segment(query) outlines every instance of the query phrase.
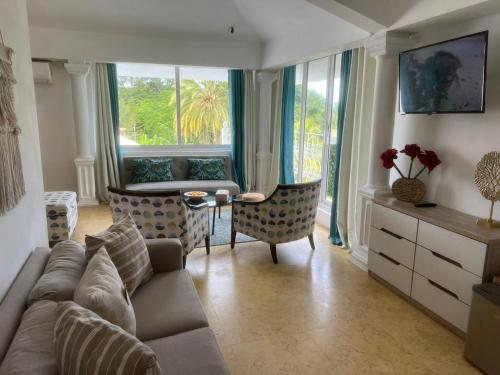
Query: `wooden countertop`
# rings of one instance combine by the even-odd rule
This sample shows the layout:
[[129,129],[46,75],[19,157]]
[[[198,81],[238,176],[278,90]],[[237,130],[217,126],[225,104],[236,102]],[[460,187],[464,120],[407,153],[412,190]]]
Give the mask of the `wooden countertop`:
[[387,207],[408,215],[422,220],[429,223],[446,229],[487,244],[500,244],[500,228],[487,228],[476,224],[477,217],[463,213],[459,211],[440,206],[425,208],[417,208],[411,203],[403,202],[399,201],[392,197],[383,197],[374,199],[374,203]]

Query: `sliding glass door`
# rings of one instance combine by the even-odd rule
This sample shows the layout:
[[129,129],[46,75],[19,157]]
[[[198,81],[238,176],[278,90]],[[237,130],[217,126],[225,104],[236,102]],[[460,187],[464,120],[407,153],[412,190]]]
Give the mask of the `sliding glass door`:
[[324,202],[331,201],[331,187],[328,182],[334,172],[336,143],[337,119],[337,111],[340,79],[340,55],[334,55],[297,65],[296,76],[295,118],[294,131],[294,173],[296,182],[307,182],[322,178],[321,200]]

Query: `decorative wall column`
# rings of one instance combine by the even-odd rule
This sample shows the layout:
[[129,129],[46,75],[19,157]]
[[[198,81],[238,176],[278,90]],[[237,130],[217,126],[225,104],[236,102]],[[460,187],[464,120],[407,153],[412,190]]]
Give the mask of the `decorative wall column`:
[[94,154],[91,148],[91,144],[92,134],[87,93],[86,78],[90,70],[90,64],[80,63],[66,63],[65,67],[71,78],[73,106],[76,131],[76,136],[78,157],[74,160],[77,171],[78,195],[78,201],[80,206],[98,205],[99,203],[96,198],[95,177],[95,172],[94,168],[95,162]]
[[381,167],[379,157],[383,151],[392,147],[395,115],[397,102],[398,72],[398,60],[399,52],[409,46],[409,37],[407,33],[385,32],[371,38],[365,45],[368,54],[376,60],[373,112],[372,116],[369,164],[367,184],[359,189],[362,201],[361,205],[359,245],[352,249],[351,260],[362,268],[367,268],[368,246],[372,199],[392,194],[389,184],[389,171]]
[[258,170],[257,179],[257,188],[259,192],[268,192],[269,177],[269,173],[271,158],[271,146],[270,141],[271,137],[272,105],[272,86],[277,78],[277,74],[272,72],[261,72],[256,75],[259,83],[259,116],[257,158],[257,166]]

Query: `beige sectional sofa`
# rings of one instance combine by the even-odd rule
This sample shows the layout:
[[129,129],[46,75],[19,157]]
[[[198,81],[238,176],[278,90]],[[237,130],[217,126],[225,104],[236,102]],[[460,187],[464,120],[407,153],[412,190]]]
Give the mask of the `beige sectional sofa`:
[[[131,298],[136,318],[137,337],[155,351],[164,374],[180,374],[184,375],[197,374],[212,375],[229,374],[213,332],[209,327],[195,288],[188,271],[182,269],[182,248],[178,239],[156,239],[146,241],[154,273],[151,280],[137,289]],[[40,357],[53,355],[50,349],[53,338],[50,334],[36,340],[46,342],[37,353],[29,352],[25,354],[9,353],[9,348],[14,340],[25,310],[29,293],[43,272],[51,250],[44,248],[38,248],[30,256],[6,295],[0,304],[0,375],[25,373],[36,374],[57,374],[56,363],[49,358],[45,361]],[[36,365],[41,362],[46,363],[43,371],[35,371]]]

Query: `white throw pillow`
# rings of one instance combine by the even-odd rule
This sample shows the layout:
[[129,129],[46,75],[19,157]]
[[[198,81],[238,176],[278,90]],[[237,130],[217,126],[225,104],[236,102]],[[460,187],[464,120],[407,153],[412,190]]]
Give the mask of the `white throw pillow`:
[[117,270],[105,249],[101,248],[91,259],[75,291],[74,297],[74,301],[78,304],[92,311],[111,323],[119,326],[135,336],[136,327],[136,323],[134,311],[129,299],[126,289]]

